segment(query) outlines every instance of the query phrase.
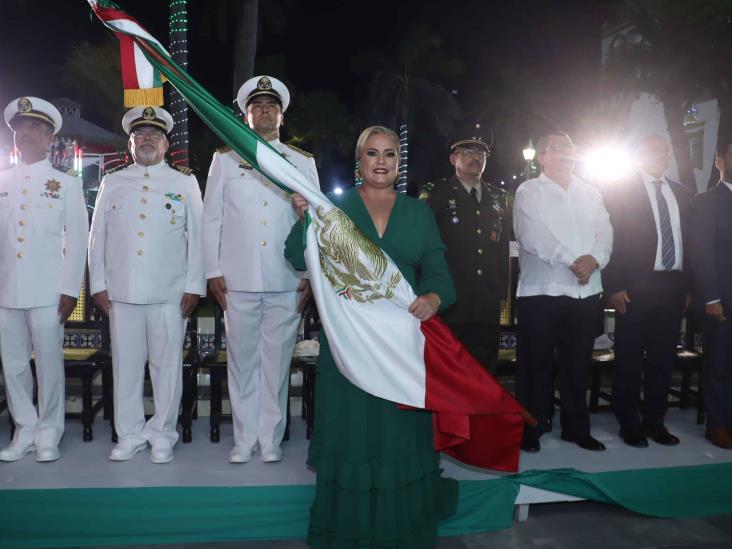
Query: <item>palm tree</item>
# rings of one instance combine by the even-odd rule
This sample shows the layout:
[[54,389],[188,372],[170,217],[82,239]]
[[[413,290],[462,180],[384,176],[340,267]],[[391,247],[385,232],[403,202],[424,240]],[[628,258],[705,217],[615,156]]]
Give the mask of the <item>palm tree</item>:
[[[417,25],[409,29],[401,41],[397,57],[384,59],[381,52],[363,51],[352,60],[353,68],[360,74],[366,73],[375,75],[371,80],[368,97],[368,122],[379,121],[396,130],[403,124],[408,125],[412,149],[419,154],[410,156],[410,160],[429,149],[434,143],[428,143],[425,136],[430,135],[440,141],[442,147],[462,117],[462,112],[453,93],[445,87],[444,82],[451,82],[462,70],[462,64],[456,59],[448,57],[442,50],[441,38],[425,25]],[[412,163],[416,168],[420,163]]]

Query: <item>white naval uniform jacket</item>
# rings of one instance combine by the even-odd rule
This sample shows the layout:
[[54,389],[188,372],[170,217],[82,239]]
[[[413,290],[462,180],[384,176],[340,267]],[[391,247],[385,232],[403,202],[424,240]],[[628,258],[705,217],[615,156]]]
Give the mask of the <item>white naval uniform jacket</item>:
[[202,200],[196,176],[181,173],[162,162],[153,166],[132,165],[103,177],[93,217],[89,243],[90,290],[94,294],[106,290],[110,300],[134,304],[179,303],[184,292],[205,296],[201,231]]
[[[296,289],[302,276],[284,258],[285,241],[298,217],[293,209],[288,195],[231,150],[214,152],[208,176],[204,205],[203,224],[205,271],[207,279],[224,276],[228,290],[250,292],[271,292],[292,291]],[[313,157],[282,143],[277,139],[269,143],[277,150],[318,188],[319,182],[315,161]]]
[[61,294],[78,297],[83,278],[88,230],[88,220],[81,179],[73,177],[53,167],[48,159],[28,165],[21,162],[0,174],[0,307],[23,309],[57,305]]

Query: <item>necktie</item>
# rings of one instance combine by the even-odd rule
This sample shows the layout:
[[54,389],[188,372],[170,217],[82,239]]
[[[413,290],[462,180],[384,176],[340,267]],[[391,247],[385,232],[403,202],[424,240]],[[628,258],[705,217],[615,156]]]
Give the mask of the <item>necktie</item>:
[[662,264],[666,270],[671,270],[675,262],[675,247],[668,206],[667,202],[661,191],[663,181],[657,180],[653,182],[656,192],[656,199],[658,208],[660,229],[661,233],[661,248]]
[[479,204],[480,202],[479,198],[478,197],[477,190],[474,186],[472,189],[471,187],[470,193],[471,197],[475,200],[475,202]]

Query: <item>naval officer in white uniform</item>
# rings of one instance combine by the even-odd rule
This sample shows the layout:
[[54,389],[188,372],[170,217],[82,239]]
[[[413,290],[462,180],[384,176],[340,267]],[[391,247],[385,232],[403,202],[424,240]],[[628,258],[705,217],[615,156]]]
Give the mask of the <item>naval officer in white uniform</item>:
[[[75,306],[83,278],[88,224],[81,179],[54,168],[47,158],[47,152],[62,123],[61,114],[51,103],[35,97],[22,97],[13,101],[5,108],[4,117],[14,134],[15,145],[21,156],[18,164],[0,174],[0,348],[9,410],[17,426],[11,445],[0,452],[0,461],[16,461],[35,449],[37,462],[54,461],[60,457],[58,446],[64,431],[65,383],[63,353],[63,325]],[[38,412],[33,405],[33,379],[29,364],[32,351],[35,355],[36,372],[38,384]]]
[[[284,242],[297,218],[285,193],[229,148],[224,148],[214,154],[208,177],[204,203],[203,222],[205,269],[210,291],[225,311],[228,360],[228,384],[233,420],[234,446],[229,455],[230,463],[246,463],[260,447],[262,462],[274,462],[282,460],[281,444],[286,424],[289,370],[300,318],[299,312],[310,295],[309,281],[297,273],[284,259]],[[266,76],[257,76],[244,83],[236,97],[248,126],[264,138],[316,186],[319,182],[314,158],[310,154],[280,142],[280,129],[290,98],[288,88],[278,79]]]
[[[129,148],[135,163],[105,176],[101,185],[92,222],[89,247],[90,286],[95,302],[110,318],[114,384],[115,427],[119,439],[109,458],[114,461],[128,460],[151,443],[151,460],[155,463],[166,463],[174,459],[173,448],[179,437],[176,429],[182,392],[182,354],[187,320],[205,291],[201,233],[202,200],[197,180],[187,168],[173,169],[163,160],[169,144],[166,134],[172,130],[173,120],[168,112],[158,107],[136,107],[126,113],[121,124],[129,136]],[[154,395],[155,414],[146,423],[143,402],[144,367],[148,360]]]

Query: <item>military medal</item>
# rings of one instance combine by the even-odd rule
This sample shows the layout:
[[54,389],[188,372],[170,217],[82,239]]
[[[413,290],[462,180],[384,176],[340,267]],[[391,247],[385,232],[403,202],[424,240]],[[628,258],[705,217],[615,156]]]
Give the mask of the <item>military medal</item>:
[[498,236],[496,231],[495,230],[491,230],[490,237],[492,242],[493,240],[494,242],[498,240]]
[[48,198],[56,199],[60,199],[59,191],[61,190],[61,183],[55,179],[51,179],[46,181],[45,186],[46,192],[41,193],[41,196]]
[[457,224],[459,221],[459,217],[458,219],[456,208],[457,208],[456,199],[449,199],[448,202],[448,207],[451,211],[452,216],[451,221],[453,224]]
[[45,185],[45,188],[50,192],[58,192],[61,188],[61,183],[54,179],[50,180],[48,180]]

